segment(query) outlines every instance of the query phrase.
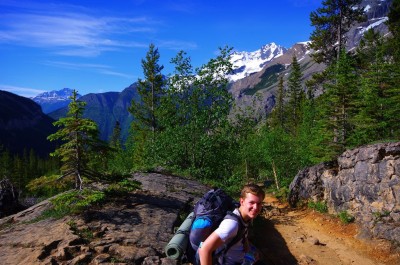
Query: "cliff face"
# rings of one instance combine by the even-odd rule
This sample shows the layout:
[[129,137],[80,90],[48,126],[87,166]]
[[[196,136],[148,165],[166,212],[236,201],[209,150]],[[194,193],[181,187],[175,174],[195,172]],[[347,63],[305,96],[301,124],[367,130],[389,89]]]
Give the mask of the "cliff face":
[[360,224],[362,229],[360,236],[370,236],[389,240],[400,244],[400,142],[394,143],[379,144],[366,146],[344,152],[336,161],[321,164],[305,169],[297,174],[290,186],[289,202],[293,207],[300,200],[326,201],[330,213],[336,214],[345,211],[355,217],[356,222]]

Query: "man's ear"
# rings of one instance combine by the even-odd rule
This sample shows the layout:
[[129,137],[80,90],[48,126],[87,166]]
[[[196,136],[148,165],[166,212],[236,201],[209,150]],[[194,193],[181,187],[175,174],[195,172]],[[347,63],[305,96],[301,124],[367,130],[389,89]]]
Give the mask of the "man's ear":
[[243,206],[244,201],[243,197],[242,199],[241,197],[239,201],[241,206],[242,204]]

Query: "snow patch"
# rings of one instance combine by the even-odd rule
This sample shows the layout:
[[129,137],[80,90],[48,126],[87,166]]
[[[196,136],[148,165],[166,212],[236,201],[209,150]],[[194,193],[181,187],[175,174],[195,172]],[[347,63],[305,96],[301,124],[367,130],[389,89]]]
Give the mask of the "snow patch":
[[233,65],[234,70],[234,74],[228,76],[230,81],[236,81],[257,72],[261,71],[265,64],[273,59],[283,55],[287,48],[280,46],[273,42],[264,46],[263,46],[258,50],[251,52],[234,52],[231,56],[230,60]]
[[371,24],[365,28],[362,28],[359,33],[362,34],[363,34],[367,31],[372,28],[374,28],[387,21],[388,19],[388,17],[384,17],[377,20],[377,21]]

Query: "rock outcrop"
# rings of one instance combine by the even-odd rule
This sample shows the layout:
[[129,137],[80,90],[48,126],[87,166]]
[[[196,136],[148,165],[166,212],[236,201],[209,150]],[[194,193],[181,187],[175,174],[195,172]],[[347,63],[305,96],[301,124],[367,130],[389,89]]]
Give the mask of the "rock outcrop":
[[328,163],[324,163],[302,170],[295,178],[290,186],[289,202],[293,206],[302,200],[326,201],[330,213],[337,214],[344,212],[355,217],[355,221],[360,224],[361,230],[360,236],[365,236],[385,239],[400,245],[400,142],[365,146],[355,149],[346,151],[335,161]]
[[20,204],[18,199],[19,195],[19,192],[10,181],[6,178],[1,180],[0,181],[0,218],[4,217],[8,215],[14,214],[24,209],[24,207]]
[[42,211],[48,208],[49,202],[45,201],[15,215],[0,219],[0,260],[2,265],[15,264],[176,264],[176,261],[166,258],[164,248],[173,235],[175,226],[180,222],[180,214],[204,193],[208,188],[197,182],[173,176],[169,176],[153,173],[134,174],[133,178],[141,182],[141,189],[130,193],[122,198],[117,198],[107,203],[100,208],[94,207],[80,215],[68,216],[58,220],[48,219],[32,222],[33,218],[38,217]]

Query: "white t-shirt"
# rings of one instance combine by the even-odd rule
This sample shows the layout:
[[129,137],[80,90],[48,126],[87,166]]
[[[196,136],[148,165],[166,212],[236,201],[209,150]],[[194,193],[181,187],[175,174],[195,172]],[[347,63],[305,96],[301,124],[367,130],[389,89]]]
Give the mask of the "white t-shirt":
[[[239,228],[239,224],[237,221],[229,219],[224,219],[219,226],[214,232],[221,238],[224,243],[224,247],[237,235]],[[224,265],[232,265],[242,263],[245,253],[243,243],[241,239],[229,248],[229,249],[225,254],[224,261]],[[232,212],[237,215],[241,218],[238,209],[236,209]],[[216,252],[218,253],[222,249],[218,249]]]

